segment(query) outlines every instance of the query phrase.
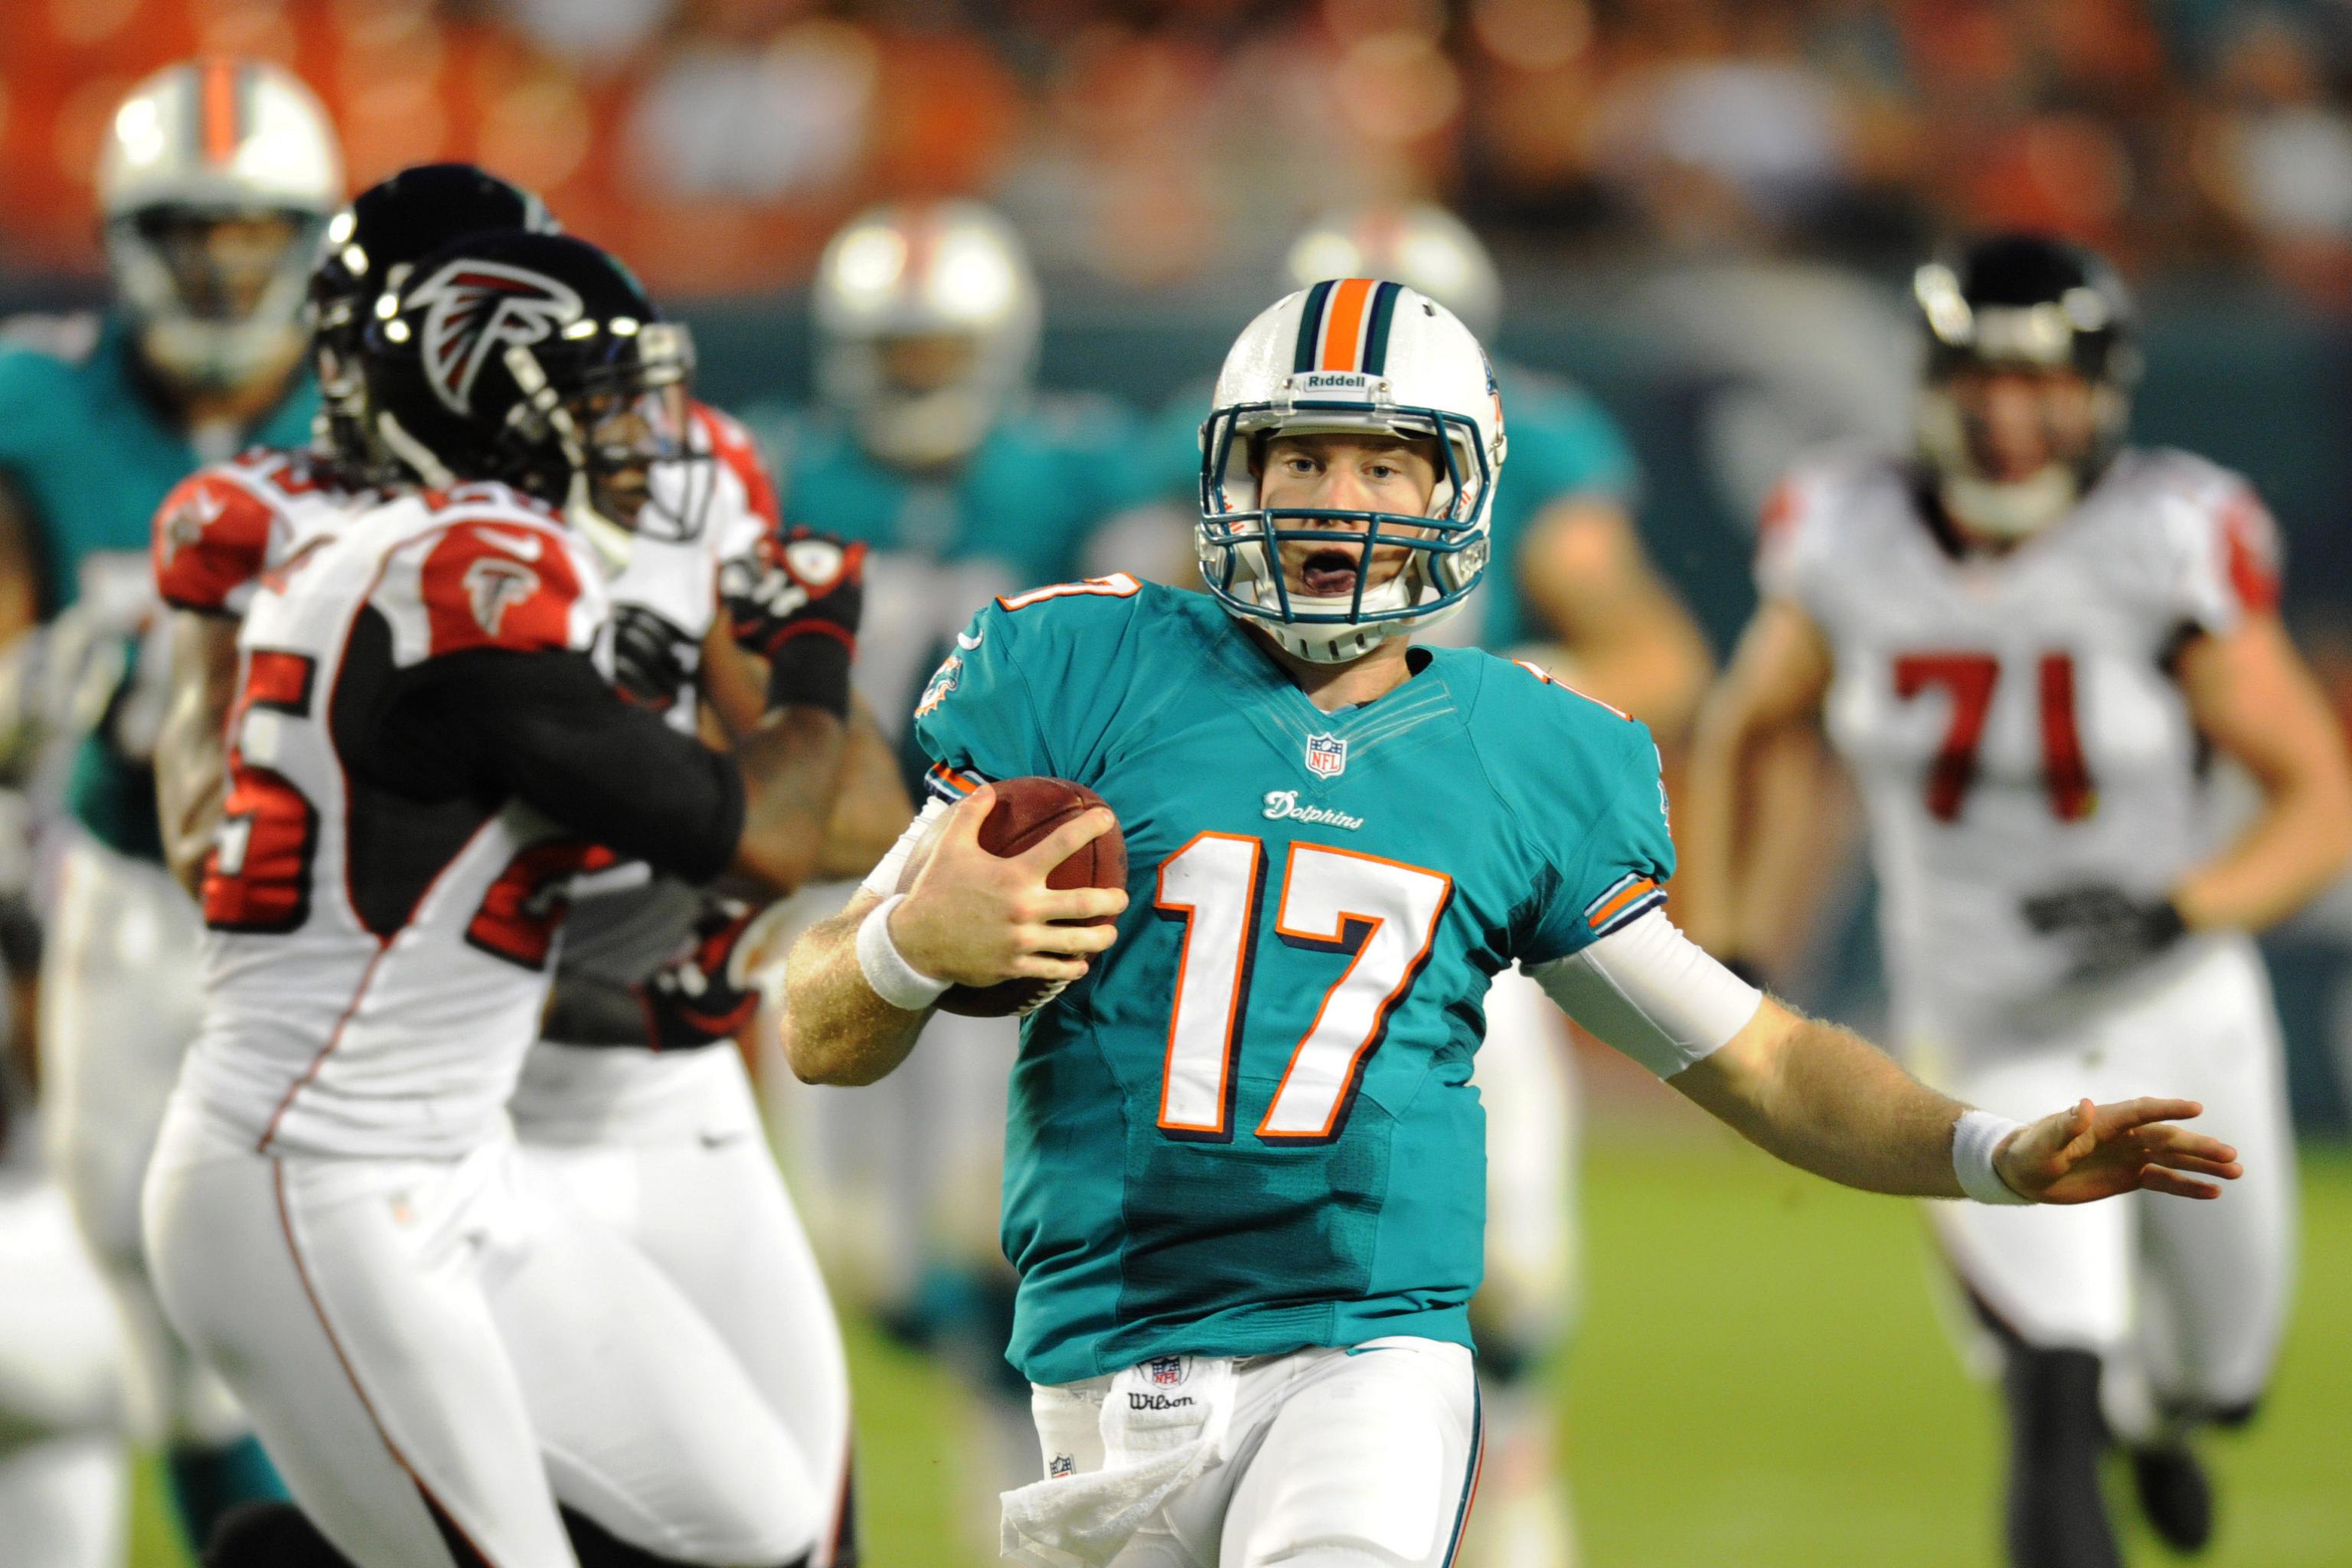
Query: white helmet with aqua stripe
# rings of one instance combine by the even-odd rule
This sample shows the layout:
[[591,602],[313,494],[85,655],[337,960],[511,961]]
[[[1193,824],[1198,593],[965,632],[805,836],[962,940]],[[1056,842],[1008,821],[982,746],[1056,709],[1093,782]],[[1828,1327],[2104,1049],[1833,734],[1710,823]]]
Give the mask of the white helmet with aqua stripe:
[[[1286,297],[1249,323],[1226,359],[1202,435],[1200,564],[1208,590],[1228,612],[1261,627],[1298,658],[1336,664],[1360,657],[1388,638],[1428,626],[1454,611],[1475,586],[1488,563],[1491,498],[1507,452],[1502,409],[1490,363],[1475,336],[1446,309],[1402,284],[1359,278],[1326,280]],[[1436,441],[1442,468],[1426,514],[1265,507],[1257,477],[1265,441],[1276,435],[1373,434]],[[1362,531],[1367,563],[1376,547],[1406,546],[1402,566],[1381,583],[1359,571],[1350,593],[1315,596],[1289,587],[1279,557],[1286,542],[1328,542],[1339,529]]]

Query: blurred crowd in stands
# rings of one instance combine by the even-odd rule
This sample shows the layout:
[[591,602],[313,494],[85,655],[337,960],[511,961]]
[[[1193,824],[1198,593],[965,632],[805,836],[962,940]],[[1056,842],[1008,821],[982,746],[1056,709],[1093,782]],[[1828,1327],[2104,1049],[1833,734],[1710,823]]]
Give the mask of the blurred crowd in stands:
[[1146,289],[1264,274],[1284,238],[1308,215],[1356,198],[1425,195],[1447,202],[1529,258],[1607,259],[1764,248],[1892,259],[1949,230],[2032,225],[2101,245],[2140,273],[2254,265],[2318,307],[2352,311],[2352,4],[2334,0],[9,0],[0,6],[0,273],[93,273],[100,263],[87,188],[102,120],[132,80],[170,59],[215,49],[281,59],[320,89],[344,133],[356,184],[425,157],[472,158],[541,190],[575,229],[622,244],[660,290],[750,293],[804,279],[824,238],[848,213],[879,195],[975,193],[1003,204],[1033,237],[1048,269]]

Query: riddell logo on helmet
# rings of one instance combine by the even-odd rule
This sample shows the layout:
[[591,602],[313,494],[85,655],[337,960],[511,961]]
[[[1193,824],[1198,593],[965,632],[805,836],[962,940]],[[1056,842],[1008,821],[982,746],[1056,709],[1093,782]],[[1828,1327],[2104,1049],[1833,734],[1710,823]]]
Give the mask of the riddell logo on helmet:
[[1367,374],[1351,373],[1318,373],[1306,375],[1301,381],[1301,385],[1307,389],[1343,388],[1352,390],[1359,390],[1370,385],[1374,378]]
[[453,262],[408,296],[408,305],[427,307],[422,328],[422,355],[426,378],[440,402],[459,416],[470,413],[470,395],[477,377],[494,350],[537,343],[581,315],[584,306],[576,290],[539,272],[494,262],[462,259]]

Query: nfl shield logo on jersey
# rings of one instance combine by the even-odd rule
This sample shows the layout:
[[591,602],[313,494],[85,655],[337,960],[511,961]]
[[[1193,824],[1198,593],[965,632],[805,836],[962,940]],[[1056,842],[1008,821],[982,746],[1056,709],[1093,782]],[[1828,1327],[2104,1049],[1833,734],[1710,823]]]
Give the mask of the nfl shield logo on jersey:
[[1337,777],[1346,767],[1348,742],[1344,739],[1326,732],[1308,736],[1306,746],[1306,761],[1310,772],[1320,777]]
[[1179,1356],[1150,1358],[1148,1363],[1149,1373],[1153,1385],[1159,1387],[1172,1387],[1180,1385],[1185,1381],[1187,1367],[1185,1358]]

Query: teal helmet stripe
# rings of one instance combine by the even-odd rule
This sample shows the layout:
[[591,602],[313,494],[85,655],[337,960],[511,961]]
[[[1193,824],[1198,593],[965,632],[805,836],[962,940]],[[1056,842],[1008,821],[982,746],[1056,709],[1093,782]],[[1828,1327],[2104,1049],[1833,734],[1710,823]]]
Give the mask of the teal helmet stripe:
[[1294,374],[1303,374],[1316,368],[1318,344],[1324,318],[1327,312],[1335,280],[1327,279],[1312,286],[1302,311],[1294,358]]
[[1394,313],[1403,285],[1391,281],[1379,283],[1370,310],[1362,367],[1363,373],[1375,376],[1385,374],[1385,359]]

